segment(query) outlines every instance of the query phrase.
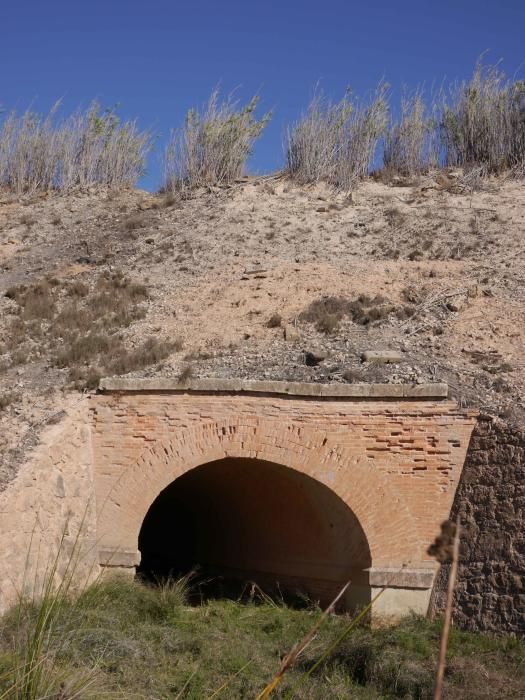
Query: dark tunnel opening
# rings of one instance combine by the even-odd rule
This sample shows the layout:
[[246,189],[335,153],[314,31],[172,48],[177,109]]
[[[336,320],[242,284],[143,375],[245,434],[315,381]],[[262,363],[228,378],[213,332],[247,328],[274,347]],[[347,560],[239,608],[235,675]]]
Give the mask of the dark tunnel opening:
[[198,466],[177,479],[162,491],[148,510],[139,535],[140,562],[138,575],[151,581],[182,576],[197,570],[199,596],[238,596],[249,582],[272,594],[305,596],[324,605],[331,601],[348,580],[353,581],[340,607],[350,608],[367,603],[371,598],[365,570],[370,566],[370,553],[365,534],[352,510],[328,487],[302,473],[275,463],[253,459],[228,458]]

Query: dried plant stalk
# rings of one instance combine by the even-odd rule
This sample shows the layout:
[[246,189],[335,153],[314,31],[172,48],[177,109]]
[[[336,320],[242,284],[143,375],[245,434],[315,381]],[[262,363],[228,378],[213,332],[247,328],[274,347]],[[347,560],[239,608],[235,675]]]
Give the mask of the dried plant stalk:
[[449,576],[447,594],[447,599],[442,632],[441,632],[439,656],[433,695],[433,700],[441,700],[442,694],[444,674],[446,663],[446,655],[452,616],[453,600],[454,591],[457,575],[459,556],[460,526],[459,516],[457,517],[452,550],[451,567]]
[[313,638],[315,634],[325,620],[334,610],[337,603],[346,591],[351,582],[348,582],[341,590],[326,609],[312,628],[307,633],[292,649],[284,658],[278,671],[267,685],[258,696],[256,700],[264,700],[270,696],[273,691],[281,681],[285,673],[290,669]]

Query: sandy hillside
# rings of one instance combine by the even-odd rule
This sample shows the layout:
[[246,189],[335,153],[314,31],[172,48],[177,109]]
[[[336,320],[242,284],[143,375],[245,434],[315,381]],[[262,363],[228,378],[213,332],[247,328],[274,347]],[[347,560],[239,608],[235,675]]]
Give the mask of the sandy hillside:
[[[139,191],[98,191],[20,199],[0,194],[0,484],[6,484],[37,439],[41,427],[59,416],[65,405],[79,400],[82,391],[94,391],[99,377],[108,374],[244,377],[331,382],[403,382],[448,381],[452,394],[461,402],[523,423],[525,410],[525,186],[517,181],[489,181],[473,193],[457,173],[410,183],[384,184],[368,180],[349,198],[322,188],[300,188],[283,178],[246,179],[229,187],[196,192],[190,199],[155,196]],[[365,350],[396,350],[402,359],[392,365],[361,361]]]

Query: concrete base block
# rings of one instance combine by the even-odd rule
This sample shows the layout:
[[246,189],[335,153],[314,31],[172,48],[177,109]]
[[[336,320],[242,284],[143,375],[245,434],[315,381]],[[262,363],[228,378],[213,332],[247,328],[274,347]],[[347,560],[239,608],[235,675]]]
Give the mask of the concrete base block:
[[[427,614],[429,606],[431,593],[431,589],[419,589],[387,588],[373,605],[371,614],[372,624],[379,623],[386,620],[395,620],[412,613],[423,615]],[[370,590],[372,599],[383,589],[372,587]]]

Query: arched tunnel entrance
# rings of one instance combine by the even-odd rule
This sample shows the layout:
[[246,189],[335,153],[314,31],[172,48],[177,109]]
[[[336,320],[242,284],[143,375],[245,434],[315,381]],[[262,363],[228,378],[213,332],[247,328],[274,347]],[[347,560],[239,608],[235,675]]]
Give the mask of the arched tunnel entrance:
[[349,608],[367,603],[371,597],[365,570],[371,564],[369,547],[363,530],[351,509],[328,487],[303,473],[275,463],[256,459],[226,458],[194,468],[174,481],[160,493],[147,512],[139,536],[140,563],[139,574],[151,577],[179,576],[197,568],[201,574],[215,580],[257,583],[262,589],[292,593],[300,592],[324,604],[328,603],[348,580],[352,581],[342,606]]

